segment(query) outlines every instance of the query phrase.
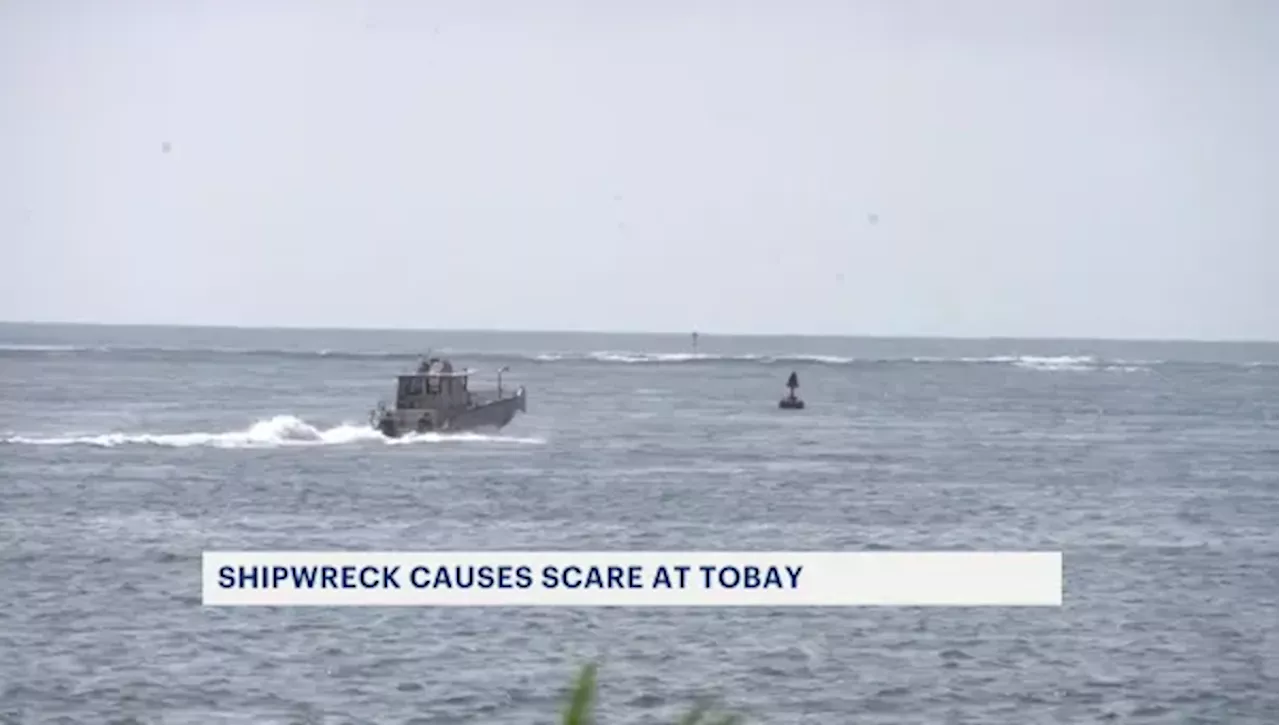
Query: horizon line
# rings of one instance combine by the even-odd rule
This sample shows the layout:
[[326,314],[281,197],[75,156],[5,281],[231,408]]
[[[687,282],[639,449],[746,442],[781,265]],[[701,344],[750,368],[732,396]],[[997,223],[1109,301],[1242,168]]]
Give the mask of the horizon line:
[[740,332],[731,333],[697,330],[678,331],[640,330],[472,328],[359,327],[274,324],[270,325],[243,325],[208,323],[104,322],[32,320],[6,320],[0,320],[0,325],[65,326],[120,328],[134,327],[149,328],[179,328],[233,330],[339,332],[438,332],[502,334],[667,336],[730,337],[746,338],[757,337],[823,339],[939,340],[962,341],[997,341],[1004,340],[1078,342],[1128,342],[1218,344],[1261,344],[1280,345],[1280,340],[1260,338],[1221,338],[1111,337],[986,335],[826,333]]

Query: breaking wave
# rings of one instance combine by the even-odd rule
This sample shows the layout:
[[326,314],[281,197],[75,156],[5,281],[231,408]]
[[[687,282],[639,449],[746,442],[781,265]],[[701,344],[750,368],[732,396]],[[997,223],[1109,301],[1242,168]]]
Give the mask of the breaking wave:
[[857,358],[826,355],[780,355],[746,354],[736,355],[700,353],[673,353],[618,351],[598,351],[586,353],[541,353],[533,356],[534,360],[541,362],[574,361],[586,361],[606,363],[646,364],[667,363],[726,362],[750,362],[767,364],[777,362],[814,363],[834,365],[845,365],[857,362]]
[[11,436],[0,439],[3,443],[14,444],[58,446],[79,445],[109,448],[128,445],[146,445],[177,448],[206,447],[229,449],[322,446],[377,442],[392,445],[463,442],[533,444],[545,444],[543,439],[481,434],[470,432],[413,434],[396,439],[389,438],[367,425],[342,424],[328,429],[318,428],[294,416],[282,415],[255,423],[247,429],[227,432],[159,433],[113,433],[56,437]]
[[[435,351],[439,354],[478,361],[525,361],[536,364],[587,363],[646,365],[671,364],[813,364],[835,366],[869,366],[898,364],[969,365],[1010,365],[1021,369],[1043,371],[1096,371],[1137,372],[1154,366],[1179,364],[1274,368],[1278,363],[1271,361],[1237,362],[1206,362],[1159,360],[1110,360],[1091,355],[996,355],[981,357],[864,357],[821,354],[790,353],[752,354],[635,351],[623,350],[521,352],[517,351],[473,351],[444,348]],[[417,362],[422,356],[417,351],[305,350],[271,349],[264,348],[88,346],[0,343],[0,357],[44,357],[105,356],[123,358],[197,360],[223,356],[323,360],[375,360]]]
[[1080,372],[1089,371],[1136,372],[1148,370],[1148,365],[1164,364],[1162,361],[1107,361],[1088,355],[1039,356],[1024,355],[1020,356],[995,356],[987,358],[961,358],[961,362],[1000,364],[1008,364],[1023,369],[1039,371],[1073,371]]
[[[160,357],[187,358],[234,356],[289,358],[317,358],[339,360],[392,360],[419,361],[423,355],[419,352],[339,350],[298,350],[216,347],[208,348],[178,347],[91,346],[13,344],[0,344],[0,357],[91,355],[113,355],[123,357],[156,358]],[[434,351],[439,354],[463,358],[506,360],[521,359],[537,362],[574,361],[616,363],[677,363],[700,362],[811,362],[837,365],[853,363],[857,358],[827,355],[708,354],[616,351],[527,353],[521,352],[454,350],[446,348]]]
[[752,362],[761,364],[784,363],[807,363],[837,366],[857,365],[918,364],[952,364],[1010,365],[1029,370],[1052,371],[1081,371],[1104,370],[1126,372],[1146,370],[1148,365],[1165,364],[1161,361],[1105,361],[1093,356],[1055,356],[1007,355],[983,357],[932,357],[920,356],[908,358],[862,358],[824,355],[725,355],[686,353],[658,353],[601,351],[588,353],[543,353],[534,358],[539,361],[550,362],[572,360],[609,363],[646,364],[707,362]]
[[[1129,361],[1113,361],[1115,364],[1100,360],[1093,356],[1019,356],[1007,361],[1018,367],[1031,370],[1050,371],[1090,371],[1099,370],[1117,372],[1137,372],[1150,369],[1143,365],[1135,364]],[[999,362],[1006,362],[1002,358]]]

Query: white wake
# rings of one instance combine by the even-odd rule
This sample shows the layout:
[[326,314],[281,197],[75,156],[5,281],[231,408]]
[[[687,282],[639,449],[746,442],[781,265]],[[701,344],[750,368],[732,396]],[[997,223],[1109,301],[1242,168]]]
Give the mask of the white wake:
[[313,446],[326,446],[372,442],[399,445],[421,443],[474,442],[532,444],[546,443],[542,439],[468,433],[433,433],[413,434],[397,439],[388,438],[368,425],[344,424],[326,429],[318,428],[292,415],[282,415],[256,422],[245,430],[222,432],[161,433],[131,433],[115,432],[102,434],[53,437],[10,436],[0,439],[4,443],[34,445],[84,445],[102,447],[114,447],[126,445],[147,445],[182,448],[201,446],[226,449]]

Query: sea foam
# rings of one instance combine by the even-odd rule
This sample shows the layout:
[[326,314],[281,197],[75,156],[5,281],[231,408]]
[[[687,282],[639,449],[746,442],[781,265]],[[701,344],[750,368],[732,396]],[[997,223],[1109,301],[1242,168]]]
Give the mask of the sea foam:
[[368,425],[344,424],[329,428],[319,428],[291,415],[281,415],[259,421],[244,430],[218,432],[160,433],[132,433],[116,432],[100,434],[51,437],[38,437],[18,435],[0,438],[2,443],[32,445],[82,445],[108,448],[129,445],[147,445],[178,448],[205,447],[230,449],[344,445],[371,442],[399,445],[418,443],[449,443],[453,442],[543,444],[543,439],[481,434],[472,432],[412,434],[398,439],[388,438]]

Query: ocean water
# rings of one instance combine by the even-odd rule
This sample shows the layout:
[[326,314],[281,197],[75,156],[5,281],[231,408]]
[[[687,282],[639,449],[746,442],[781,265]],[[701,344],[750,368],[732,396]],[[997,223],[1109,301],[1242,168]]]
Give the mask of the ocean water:
[[[760,723],[1275,723],[1277,719],[1277,345],[1268,344],[744,338],[703,335],[695,355],[686,336],[243,330],[0,325],[0,723],[551,723],[575,669],[590,659],[601,662],[600,712],[604,723],[669,723],[693,700],[711,696]],[[459,549],[1062,550],[1066,599],[1061,609],[913,608],[734,610],[327,608],[207,609],[200,605],[200,553],[216,549]],[[529,410],[501,433],[388,441],[366,428],[367,412],[428,347],[476,370],[482,382],[506,364],[506,382],[529,390]],[[790,371],[797,371],[807,411],[780,411],[775,406]]]

